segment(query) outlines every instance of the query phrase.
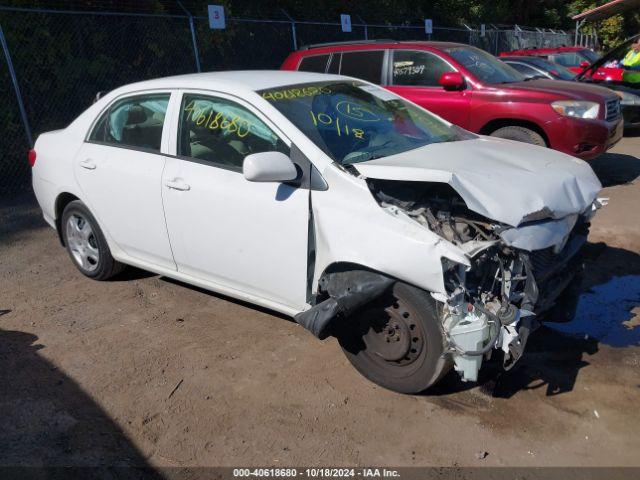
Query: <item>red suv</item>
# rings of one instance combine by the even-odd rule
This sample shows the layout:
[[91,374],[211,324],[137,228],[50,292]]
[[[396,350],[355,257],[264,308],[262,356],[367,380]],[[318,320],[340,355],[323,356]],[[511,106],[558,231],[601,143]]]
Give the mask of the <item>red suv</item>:
[[573,82],[560,82],[553,80],[526,80],[522,74],[483,50],[463,44],[439,42],[400,42],[386,40],[326,44],[307,47],[290,54],[283,64],[281,69],[334,73],[360,78],[383,86],[437,114],[455,124],[473,132],[546,146],[585,159],[591,159],[604,152],[620,140],[623,132],[619,96],[605,88]]

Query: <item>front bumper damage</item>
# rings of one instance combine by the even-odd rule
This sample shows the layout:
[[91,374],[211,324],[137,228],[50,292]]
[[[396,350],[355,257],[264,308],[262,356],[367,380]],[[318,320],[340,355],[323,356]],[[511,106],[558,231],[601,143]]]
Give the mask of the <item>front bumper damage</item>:
[[[425,191],[424,184],[369,180],[370,188],[381,207],[391,215],[407,217],[421,224],[463,252],[470,265],[463,265],[442,257],[443,291],[430,294],[436,300],[445,343],[445,355],[449,356],[463,381],[476,381],[483,361],[490,358],[495,350],[501,351],[503,367],[508,370],[522,357],[530,333],[548,316],[560,297],[580,274],[583,267],[581,250],[587,239],[590,218],[603,203],[597,200],[586,211],[557,219],[552,218],[549,211],[543,210],[529,214],[525,222],[516,227],[493,221],[468,209],[460,196],[447,185],[429,185],[427,197],[418,195],[418,190]],[[316,306],[296,316],[296,321],[320,338],[328,336],[334,319],[347,317],[363,306],[389,291],[397,279],[354,265],[344,265],[340,270],[327,272],[320,278]]]

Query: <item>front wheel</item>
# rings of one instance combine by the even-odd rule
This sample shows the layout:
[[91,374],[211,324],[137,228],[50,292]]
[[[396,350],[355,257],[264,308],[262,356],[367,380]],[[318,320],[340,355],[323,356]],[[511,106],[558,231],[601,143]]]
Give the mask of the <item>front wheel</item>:
[[382,387],[402,393],[418,393],[433,385],[445,375],[451,367],[451,361],[443,355],[444,347],[444,339],[441,322],[437,313],[435,300],[426,292],[402,283],[396,283],[390,293],[364,307],[349,318],[343,320],[337,332],[339,342],[345,354],[354,367],[364,376]]
[[506,139],[518,141],[535,145],[546,147],[546,143],[543,137],[538,133],[528,128],[517,126],[506,126],[508,127],[503,127],[496,130],[490,134],[491,136]]
[[61,220],[62,234],[65,246],[72,260],[78,269],[86,276],[98,280],[105,280],[115,275],[123,270],[124,265],[114,260],[104,236],[97,222],[86,206],[80,200],[70,202],[65,208]]

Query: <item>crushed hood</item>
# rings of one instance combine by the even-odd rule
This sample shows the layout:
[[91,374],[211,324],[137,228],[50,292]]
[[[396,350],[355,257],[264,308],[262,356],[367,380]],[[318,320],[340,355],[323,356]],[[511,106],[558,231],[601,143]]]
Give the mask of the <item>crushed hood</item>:
[[581,213],[591,206],[602,186],[590,166],[582,160],[548,149],[514,141],[485,137],[472,140],[433,144],[399,154],[354,164],[355,168],[364,176],[369,178],[404,181],[448,183],[463,199],[469,209],[490,219],[516,227],[522,223],[547,218],[560,219],[569,215]]

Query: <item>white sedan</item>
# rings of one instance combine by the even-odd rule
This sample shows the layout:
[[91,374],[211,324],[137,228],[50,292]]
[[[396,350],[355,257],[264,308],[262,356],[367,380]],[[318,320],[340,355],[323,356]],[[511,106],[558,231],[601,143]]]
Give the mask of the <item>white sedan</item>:
[[100,99],[65,129],[41,134],[29,156],[33,169],[33,187],[47,222],[56,229],[77,268],[88,277],[103,281],[132,265],[287,314],[320,338],[335,334],[349,359],[364,376],[387,388],[402,392],[419,392],[432,385],[453,367],[465,381],[475,381],[482,362],[492,348],[499,350],[506,369],[521,357],[528,335],[545,312],[549,317],[560,294],[571,284],[580,264],[578,252],[585,240],[601,186],[590,167],[582,161],[548,149],[471,134],[382,88],[353,78],[300,72],[245,71],[187,75],[146,81],[118,88]]

